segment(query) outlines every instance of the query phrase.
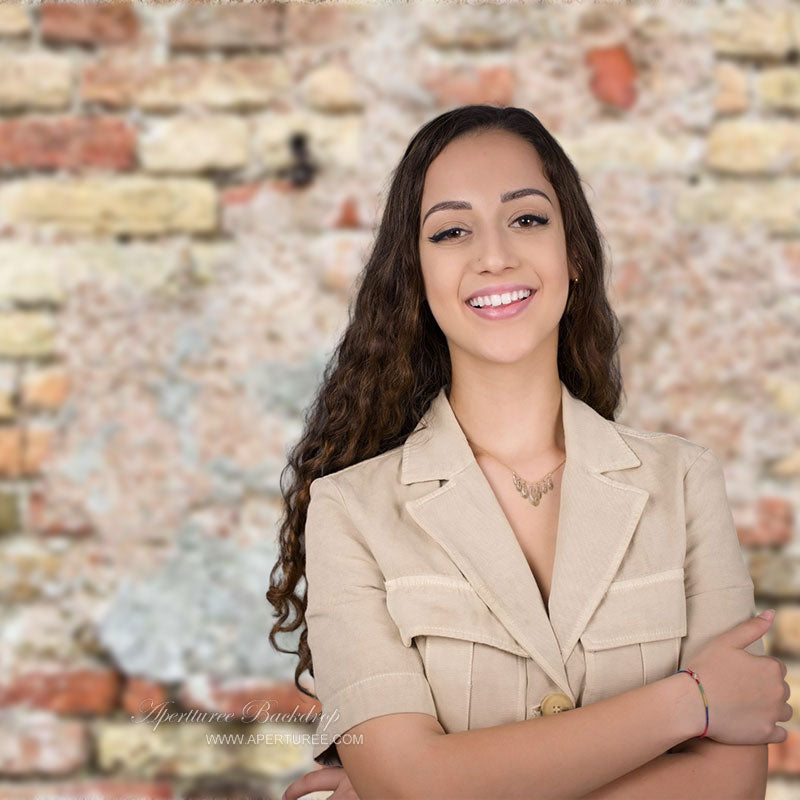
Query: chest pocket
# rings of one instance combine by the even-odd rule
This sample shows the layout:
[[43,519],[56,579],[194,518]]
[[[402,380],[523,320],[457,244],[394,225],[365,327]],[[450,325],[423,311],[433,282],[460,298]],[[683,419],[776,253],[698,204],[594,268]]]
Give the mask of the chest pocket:
[[582,704],[586,705],[650,683],[674,673],[678,668],[681,641],[687,630],[683,566],[662,572],[613,582],[586,627],[581,638],[586,660],[586,677]]
[[386,580],[387,609],[398,629],[404,645],[419,648],[440,722],[446,733],[524,720],[527,683],[526,663],[528,656],[466,580],[437,575],[419,575]]

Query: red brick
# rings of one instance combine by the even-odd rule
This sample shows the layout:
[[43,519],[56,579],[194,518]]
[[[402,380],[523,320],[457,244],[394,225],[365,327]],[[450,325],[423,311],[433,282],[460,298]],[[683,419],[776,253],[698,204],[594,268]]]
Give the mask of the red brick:
[[108,117],[76,118],[72,117],[54,118],[14,119],[0,122],[0,167],[72,170],[87,166],[118,170],[129,170],[135,165],[136,134],[133,128],[124,120]]
[[466,68],[441,68],[425,79],[424,85],[434,96],[438,105],[445,106],[468,104],[491,104],[510,105],[513,100],[515,83],[513,71],[507,66],[476,67],[470,66]]
[[785,498],[778,496],[768,496],[759,498],[756,505],[757,530],[761,542],[765,544],[776,545],[788,544],[793,538],[794,522],[794,511],[792,503]]
[[265,185],[260,182],[253,182],[251,183],[229,186],[222,190],[221,197],[221,201],[224,206],[234,206],[247,204]]
[[62,501],[53,502],[49,495],[39,488],[33,488],[29,493],[28,510],[27,519],[29,528],[36,533],[44,535],[59,535],[86,536],[93,532],[92,524],[81,507],[65,506]]
[[775,774],[800,775],[800,728],[792,726],[785,726],[788,735],[785,741],[768,744],[768,771],[770,775]]
[[61,800],[138,800],[172,800],[174,796],[171,785],[165,782],[133,781],[102,780],[77,780],[68,782],[8,783],[0,783],[0,799],[5,800],[43,800],[43,798],[57,798]]
[[0,686],[0,706],[22,706],[39,708],[65,714],[84,713],[105,714],[115,709],[118,705],[120,690],[120,677],[117,672],[107,669],[87,669],[68,672],[33,672],[22,675]]
[[592,71],[591,89],[596,97],[605,104],[624,109],[630,108],[636,100],[635,82],[636,78],[636,68],[626,48],[622,44],[612,47],[591,49],[586,55],[586,62]]
[[168,695],[165,689],[159,684],[141,678],[131,677],[126,681],[121,700],[121,705],[129,714],[136,715],[143,713],[141,703],[146,702],[145,709],[150,708],[150,700],[154,707],[167,701]]
[[348,196],[341,205],[338,218],[334,224],[335,228],[347,228],[351,229],[361,227],[358,211],[357,203],[354,198]]
[[95,3],[79,2],[43,2],[40,6],[40,29],[43,40],[51,42],[71,42],[92,44],[99,43],[121,43],[135,40],[139,32],[139,20],[131,4],[120,0],[112,2]]
[[255,716],[263,706],[263,714],[289,713],[296,709],[296,713],[316,712],[321,710],[318,702],[299,691],[293,683],[287,681],[275,683],[243,681],[223,686],[209,678],[208,684],[199,690],[196,684],[184,684],[179,691],[179,701],[184,708],[233,714],[239,716],[246,715]]
[[30,409],[47,410],[56,411],[63,405],[69,393],[70,381],[68,373],[61,368],[50,368],[25,372],[23,377],[21,399],[23,407]]
[[22,429],[8,426],[2,426],[0,429],[0,477],[19,477],[22,473],[22,463],[23,441]]

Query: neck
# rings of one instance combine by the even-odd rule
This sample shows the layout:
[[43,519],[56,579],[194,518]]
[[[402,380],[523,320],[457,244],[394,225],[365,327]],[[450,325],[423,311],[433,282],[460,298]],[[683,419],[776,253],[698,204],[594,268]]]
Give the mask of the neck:
[[557,370],[535,380],[521,381],[514,383],[477,381],[473,382],[457,381],[455,374],[448,399],[461,428],[475,453],[486,453],[508,466],[522,472],[546,472],[558,466],[565,456],[565,447],[561,403],[561,386]]

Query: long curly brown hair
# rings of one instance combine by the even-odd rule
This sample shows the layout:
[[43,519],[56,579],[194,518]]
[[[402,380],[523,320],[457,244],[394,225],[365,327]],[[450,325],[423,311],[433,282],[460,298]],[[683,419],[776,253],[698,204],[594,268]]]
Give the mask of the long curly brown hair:
[[[303,435],[291,451],[280,479],[291,468],[291,484],[281,491],[286,506],[279,533],[280,555],[271,572],[267,600],[274,606],[277,619],[268,638],[275,649],[299,655],[294,681],[299,691],[314,698],[298,681],[305,669],[314,675],[305,619],[307,586],[300,595],[296,587],[305,574],[304,533],[311,481],[402,445],[443,385],[450,390],[451,366],[446,339],[430,311],[424,289],[418,247],[421,196],[428,167],[447,144],[462,135],[500,129],[518,134],[534,146],[561,205],[568,259],[580,276],[578,285],[571,284],[568,306],[559,323],[558,373],[569,390],[607,419],[613,419],[623,390],[617,352],[622,328],[606,297],[603,243],[581,185],[580,175],[560,146],[535,115],[523,108],[470,105],[453,109],[429,121],[414,135],[393,174],[385,208],[371,253],[357,281],[355,298],[349,307],[349,323],[323,372],[321,386],[306,413]],[[302,626],[296,651],[279,647],[275,638],[278,632],[292,632]]]

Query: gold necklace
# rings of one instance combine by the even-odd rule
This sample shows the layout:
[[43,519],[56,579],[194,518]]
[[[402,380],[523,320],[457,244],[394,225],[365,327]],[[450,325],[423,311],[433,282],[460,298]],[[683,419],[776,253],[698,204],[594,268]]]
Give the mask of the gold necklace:
[[566,458],[556,467],[545,475],[542,479],[533,483],[527,481],[519,476],[517,472],[513,468],[509,467],[493,455],[484,449],[476,446],[468,438],[467,440],[471,447],[492,457],[512,472],[515,487],[522,497],[528,499],[532,505],[538,506],[543,495],[554,488],[552,478],[552,474],[565,463]]

